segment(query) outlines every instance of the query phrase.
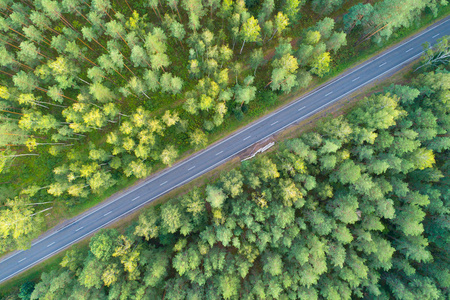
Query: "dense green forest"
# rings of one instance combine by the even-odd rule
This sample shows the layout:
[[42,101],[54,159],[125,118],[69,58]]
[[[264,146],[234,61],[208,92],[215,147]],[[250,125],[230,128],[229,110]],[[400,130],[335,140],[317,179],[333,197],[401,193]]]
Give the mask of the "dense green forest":
[[450,295],[450,226],[450,72],[448,68],[448,39],[444,38],[436,48],[427,51],[418,70],[406,85],[391,85],[382,92],[368,96],[344,116],[327,117],[312,131],[281,143],[276,151],[242,163],[240,167],[223,173],[216,182],[195,189],[183,196],[145,210],[133,224],[121,232],[114,229],[103,229],[90,240],[89,249],[67,251],[61,263],[61,268],[42,275],[38,283],[26,282],[17,293],[20,299],[306,299],[448,299]]
[[153,170],[172,163],[186,151],[205,147],[211,135],[242,119],[244,114],[257,115],[276,103],[278,95],[307,87],[314,78],[325,76],[341,57],[354,57],[358,45],[385,42],[398,28],[406,28],[418,20],[423,13],[434,14],[448,3],[438,0],[373,1],[315,0],[308,1],[294,0],[237,0],[184,0],[150,1],[68,0],[59,1],[45,0],[1,0],[0,5],[0,183],[0,253],[25,246],[50,223],[74,208],[81,207],[89,199],[105,197],[118,182],[122,188],[132,178],[145,178]]

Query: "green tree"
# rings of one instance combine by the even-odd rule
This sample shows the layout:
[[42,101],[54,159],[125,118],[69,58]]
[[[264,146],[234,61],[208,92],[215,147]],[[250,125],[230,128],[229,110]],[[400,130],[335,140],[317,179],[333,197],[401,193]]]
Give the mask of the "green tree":
[[161,227],[169,233],[175,233],[182,225],[182,213],[178,204],[172,203],[167,203],[161,210]]
[[319,77],[323,77],[325,74],[329,72],[330,68],[331,57],[329,53],[328,52],[324,52],[324,53],[314,59],[311,64],[311,73],[318,75]]
[[279,13],[276,15],[275,14],[273,25],[274,23],[274,30],[272,36],[269,40],[271,40],[276,34],[281,35],[284,30],[288,27],[289,23],[289,18],[281,12],[277,12]]
[[96,83],[91,84],[89,88],[89,90],[92,95],[97,101],[105,103],[106,102],[113,101],[116,97],[113,91],[112,91],[107,87],[99,82],[94,82]]
[[195,129],[189,136],[190,140],[190,144],[195,147],[193,148],[199,149],[203,148],[207,143],[207,137],[203,131],[199,129]]
[[150,173],[151,169],[150,167],[146,165],[143,161],[135,160],[130,163],[129,163],[124,170],[125,175],[128,177],[132,175],[133,175],[137,178],[143,178],[147,176]]
[[275,5],[274,0],[264,0],[262,4],[262,7],[258,15],[258,19],[259,23],[263,24],[267,19],[269,19],[275,7]]
[[226,195],[223,193],[222,189],[213,185],[208,185],[206,188],[206,192],[207,198],[206,196],[206,201],[209,202],[212,208],[220,208],[224,205],[223,204],[226,199]]
[[162,152],[160,156],[161,161],[165,164],[169,166],[172,165],[178,156],[178,152],[175,147],[176,146],[170,145],[168,145]]
[[254,77],[252,76],[247,76],[244,80],[243,85],[236,85],[234,95],[235,93],[235,101],[241,105],[246,104],[255,99],[256,95],[256,92],[257,88],[250,85],[253,83]]
[[347,194],[343,194],[339,193],[334,197],[333,201],[327,204],[329,212],[332,212],[337,219],[346,224],[352,224],[359,220],[357,212],[358,206],[358,200],[355,195]]
[[343,46],[345,46],[347,45],[346,34],[343,32],[334,32],[329,39],[329,40],[326,41],[327,51],[331,51],[332,50],[336,52],[337,51]]
[[264,263],[263,270],[273,276],[281,275],[283,270],[283,263],[281,255],[277,253],[272,253],[268,252],[264,255],[263,259]]
[[[16,197],[15,199],[10,199],[5,203],[6,209],[2,209],[0,212],[0,234],[4,240],[13,239],[18,246],[18,247],[23,248],[28,247],[29,239],[38,232],[43,220],[39,213],[45,211],[43,210],[35,212],[32,206],[28,205],[24,200]],[[49,209],[45,209],[46,212]]]
[[103,171],[98,171],[100,172],[96,172],[89,178],[88,183],[91,188],[94,192],[99,192],[108,188],[116,184],[116,180],[114,180],[111,174]]
[[260,36],[260,31],[261,29],[257,21],[252,15],[242,26],[240,33],[243,43],[241,48],[240,53],[241,54],[244,47],[246,41],[251,42],[255,42],[259,40]]
[[31,66],[35,66],[36,64],[36,60],[37,60],[40,53],[39,51],[33,43],[27,41],[23,41],[20,45],[20,50],[17,54],[17,58],[22,61],[26,64]]
[[35,89],[36,85],[36,78],[32,74],[24,72],[25,71],[19,71],[14,75],[12,79],[14,83],[14,84],[18,89],[24,93],[30,93]]
[[174,20],[170,25],[170,27],[171,35],[178,40],[179,40],[180,44],[185,36],[186,32],[184,28],[183,24],[180,23]]
[[232,171],[225,173],[224,172],[221,176],[222,187],[225,193],[229,194],[232,198],[234,198],[241,194],[243,190],[242,191],[243,182],[243,178],[242,174],[238,171],[236,170],[232,170]]
[[333,180],[339,180],[342,184],[353,183],[354,183],[360,178],[361,174],[361,167],[357,165],[351,160],[346,160],[339,166],[337,171],[333,174],[332,175]]
[[262,49],[260,48],[253,50],[250,56],[250,60],[249,61],[250,65],[254,70],[254,76],[256,76],[256,72],[258,67],[263,64],[264,64],[265,61]]
[[81,285],[89,289],[94,287],[98,290],[103,284],[102,275],[105,267],[105,263],[98,260],[94,257],[86,260],[82,270],[78,278]]
[[281,89],[282,92],[289,93],[292,89],[292,88],[298,85],[297,78],[295,74],[298,68],[298,64],[297,60],[291,54],[287,53],[282,57],[273,61],[272,65],[274,68],[271,75],[271,81],[270,83],[272,90],[276,90]]
[[423,67],[434,68],[442,64],[446,64],[450,61],[450,57],[449,36],[444,36],[438,40],[436,44],[431,47],[429,43],[423,44],[424,53],[421,57],[421,65],[416,70]]
[[133,63],[135,67],[141,67],[150,66],[149,62],[150,60],[148,56],[143,47],[142,47],[138,45],[134,45],[132,49],[131,50],[131,54],[130,58]]
[[119,236],[118,232],[114,229],[103,229],[93,237],[90,242],[89,245],[90,250],[94,256],[98,259],[102,261],[108,261],[112,257],[118,236]]
[[315,30],[308,30],[305,35],[305,36],[304,40],[306,44],[313,45],[318,43],[321,39],[321,35],[319,31]]
[[224,275],[226,274],[222,275],[218,278],[218,285],[220,292],[222,295],[224,299],[230,299],[238,295],[238,293],[240,286],[239,278],[237,276],[229,275]]
[[297,22],[300,17],[300,10],[305,1],[300,0],[286,0],[283,5],[283,13],[288,17],[291,22]]
[[133,233],[137,236],[143,236],[147,240],[158,237],[159,230],[160,228],[158,223],[160,219],[159,210],[155,209],[149,209],[139,216],[139,221]]
[[334,26],[335,26],[335,22],[334,19],[327,17],[325,17],[325,18],[317,22],[312,28],[313,31],[315,31],[319,32],[322,39],[329,39],[333,32]]
[[373,11],[373,7],[370,3],[364,4],[360,3],[358,4],[353,6],[349,9],[347,14],[344,15],[343,20],[344,24],[344,28],[347,33],[350,33],[354,27],[359,25],[363,22],[360,21],[366,16],[371,15]]
[[18,297],[23,300],[29,300],[31,299],[31,295],[33,292],[35,288],[35,283],[30,281],[27,281],[20,286]]

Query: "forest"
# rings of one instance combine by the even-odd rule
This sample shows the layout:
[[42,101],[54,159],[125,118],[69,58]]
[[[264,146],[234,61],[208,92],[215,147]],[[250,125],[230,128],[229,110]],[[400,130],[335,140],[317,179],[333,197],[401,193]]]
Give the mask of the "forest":
[[410,73],[404,84],[394,84],[359,101],[356,107],[344,115],[326,117],[312,130],[280,143],[277,150],[244,162],[238,167],[222,174],[218,180],[162,204],[148,208],[126,230],[103,229],[91,239],[88,248],[74,248],[66,252],[58,269],[43,274],[38,282],[25,282],[10,299],[161,299],[406,299],[448,299],[450,295],[450,226],[450,102],[449,37],[444,37],[434,49],[427,50],[415,72]]
[[306,88],[327,74],[339,61],[357,55],[357,46],[382,44],[401,28],[407,28],[419,20],[423,14],[437,14],[448,2],[438,0],[404,0],[401,5],[397,0],[370,1],[318,0],[305,1],[299,0],[236,0],[165,0],[161,1],[73,0],[1,0],[0,5],[0,188],[0,253],[27,247],[32,239],[57,221],[68,216],[65,212],[85,209],[131,183],[175,162],[180,156],[205,147],[214,136],[235,126],[246,116],[261,116],[267,107],[275,106],[280,95]]

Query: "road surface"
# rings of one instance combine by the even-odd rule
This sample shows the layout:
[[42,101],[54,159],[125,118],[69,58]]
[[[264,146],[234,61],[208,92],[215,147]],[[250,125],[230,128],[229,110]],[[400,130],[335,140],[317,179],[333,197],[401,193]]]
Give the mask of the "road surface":
[[76,218],[66,226],[33,243],[30,249],[23,251],[18,251],[0,261],[0,283],[48,258],[89,235],[163,195],[171,190],[188,182],[218,166],[248,147],[321,110],[325,107],[364,86],[399,69],[403,65],[419,57],[422,52],[422,44],[426,42],[434,43],[444,35],[450,35],[450,17],[425,30],[396,47],[388,50],[376,57],[348,71],[343,75],[335,80],[318,88],[307,95],[303,96],[281,109],[253,123],[228,137],[180,163],[166,170],[157,176],[139,185],[112,201],[99,205],[83,216]]

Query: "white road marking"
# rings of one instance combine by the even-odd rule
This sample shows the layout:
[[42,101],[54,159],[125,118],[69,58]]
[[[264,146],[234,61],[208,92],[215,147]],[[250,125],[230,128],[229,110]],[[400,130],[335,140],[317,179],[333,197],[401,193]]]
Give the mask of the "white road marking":
[[306,106],[301,107],[303,108],[298,109],[298,111],[299,111],[303,110]]
[[192,166],[192,167],[187,170],[189,171],[195,168],[195,166]]
[[244,141],[250,138],[252,136],[247,136],[247,137],[242,140]]
[[325,95],[326,96],[331,95],[333,92],[330,92]]
[[85,227],[81,227],[75,230],[77,232]]
[[433,36],[431,37],[434,38],[440,35],[440,33],[436,34]]
[[385,62],[380,65],[378,66],[380,67],[384,66],[387,62]]
[[354,79],[351,81],[353,82],[359,79],[361,77],[358,77]]
[[[170,188],[170,189],[161,193],[156,196],[151,198],[111,220],[63,246],[43,257],[26,266],[4,278],[0,280],[2,282],[35,265],[84,238],[101,228],[106,226],[118,219],[134,210],[136,210],[151,201],[159,197],[167,192],[180,186],[197,176],[201,175],[235,155],[233,154],[213,165],[207,168],[198,174],[191,177]],[[275,133],[279,132],[288,126],[312,114],[323,107],[332,103],[344,97],[364,85],[378,78],[405,63],[421,55],[423,52],[418,54],[395,66],[346,93],[338,97],[307,114],[279,129]],[[432,27],[406,42],[386,52],[374,60],[377,60],[396,50],[400,47],[416,39],[434,29],[450,21],[449,19]],[[270,115],[236,133],[231,135],[227,138],[212,146],[209,150],[218,146],[246,130],[250,129],[271,117]],[[103,206],[101,206],[80,218],[78,221],[87,217],[108,205],[109,205],[136,190],[131,190]],[[312,95],[315,94],[325,87],[322,87],[305,96],[298,101],[293,102],[282,109],[279,112],[283,111]],[[335,83],[363,68],[370,64],[370,63],[360,65],[357,69],[356,69],[332,82]],[[152,182],[173,169],[168,169],[157,177],[140,185],[138,189]],[[31,244],[33,246],[58,233],[60,231],[55,231],[55,232]],[[198,155],[191,157],[175,167],[179,167],[187,163],[197,157]],[[18,251],[18,252],[0,261],[2,263],[24,251]],[[258,142],[266,138],[266,136],[261,138]]]
[[169,181],[166,181],[162,183],[159,185],[161,186],[167,183]]
[[18,261],[19,263],[27,259],[25,258],[22,259]]
[[139,198],[141,197],[139,196],[138,196],[134,198],[130,201],[134,201],[138,199]]
[[270,125],[272,126],[278,123],[280,121],[275,121],[275,122]]
[[215,154],[216,156],[224,152],[222,151],[219,152]]
[[107,213],[103,215],[106,216],[110,214],[111,213],[113,212],[111,211],[110,211]]
[[414,49],[415,48],[411,48],[406,51],[404,52],[407,53]]
[[51,246],[56,243],[54,242],[46,246],[49,247]]

